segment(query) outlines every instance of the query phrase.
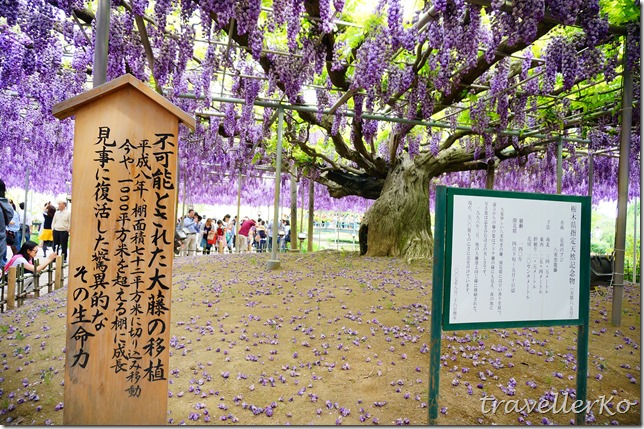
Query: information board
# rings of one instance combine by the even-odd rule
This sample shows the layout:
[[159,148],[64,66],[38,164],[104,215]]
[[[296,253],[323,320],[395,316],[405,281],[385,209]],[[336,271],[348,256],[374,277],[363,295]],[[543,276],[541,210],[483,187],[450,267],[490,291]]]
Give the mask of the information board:
[[[590,197],[568,196],[453,188],[437,186],[436,191],[430,351],[430,371],[428,403],[430,425],[436,424],[439,414],[439,392],[440,380],[442,329],[459,330],[529,327],[535,326],[578,325],[576,398],[585,404],[587,393],[589,289],[590,285]],[[585,408],[576,412],[576,424],[585,423]]]
[[462,324],[472,325],[510,323],[521,326],[551,322],[577,324],[580,319],[580,304],[587,280],[589,252],[589,211],[587,197],[579,197],[457,189],[449,189],[447,195],[447,216],[445,270],[446,297],[443,310],[445,325],[452,328]]

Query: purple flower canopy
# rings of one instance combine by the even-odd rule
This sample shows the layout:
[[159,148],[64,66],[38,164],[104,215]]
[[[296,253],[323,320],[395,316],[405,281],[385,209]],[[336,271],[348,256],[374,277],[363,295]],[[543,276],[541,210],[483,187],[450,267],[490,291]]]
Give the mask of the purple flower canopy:
[[[586,195],[589,187],[590,153],[593,158],[593,203],[616,198],[620,123],[618,91],[622,81],[622,44],[626,66],[634,75],[629,197],[639,197],[640,132],[639,25],[635,19],[628,23],[607,21],[598,0],[531,3],[530,7],[503,11],[497,2],[486,8],[465,2],[433,2],[410,14],[398,0],[381,0],[373,13],[382,17],[379,24],[354,35],[345,22],[355,18],[342,2],[320,2],[317,9],[299,0],[275,1],[271,10],[262,10],[260,0],[205,2],[136,0],[127,8],[112,2],[107,69],[108,81],[128,72],[158,90],[173,103],[198,119],[194,134],[181,127],[179,139],[179,197],[196,203],[236,204],[238,179],[242,174],[242,204],[261,206],[273,202],[274,180],[254,166],[275,165],[276,109],[256,104],[266,99],[311,106],[315,111],[284,111],[283,169],[299,178],[298,204],[308,204],[308,180],[315,180],[315,210],[365,212],[375,196],[366,192],[367,186],[349,186],[336,180],[363,181],[381,188],[405,157],[419,166],[445,162],[446,167],[430,182],[430,196],[436,184],[470,187],[485,187],[485,165],[495,162],[495,189],[552,193],[556,192],[556,135],[568,135],[591,143],[564,143],[563,194]],[[0,175],[9,187],[23,187],[28,173],[31,189],[51,194],[67,193],[72,174],[74,119],[58,120],[51,115],[52,105],[88,90],[93,63],[94,12],[79,0],[33,2],[5,2],[0,5],[0,109]],[[380,112],[400,118],[437,123],[441,126],[393,123],[361,116]],[[545,10],[563,26],[577,22],[582,27],[554,37],[548,32],[558,24],[543,20]],[[281,205],[290,205],[289,173],[282,174]],[[134,19],[135,13],[147,16],[145,35]],[[466,155],[458,164],[449,159],[455,149]],[[549,40],[542,50],[532,47],[543,35]],[[244,100],[241,104],[222,102],[217,95]],[[626,30],[609,35],[608,23]],[[520,130],[521,134],[500,134],[501,130]],[[146,44],[155,61],[151,69]],[[591,108],[587,97],[598,98]],[[625,9],[621,16],[639,12]]]

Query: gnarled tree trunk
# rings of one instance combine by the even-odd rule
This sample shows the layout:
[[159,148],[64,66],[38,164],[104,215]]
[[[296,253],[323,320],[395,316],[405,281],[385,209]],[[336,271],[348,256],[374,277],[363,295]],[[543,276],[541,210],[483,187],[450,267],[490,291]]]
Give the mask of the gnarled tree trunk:
[[[433,254],[433,244],[429,206],[429,181],[432,176],[426,169],[417,167],[411,159],[405,154],[399,160],[398,165],[388,174],[380,196],[365,214],[361,226],[361,231],[369,231],[365,234],[360,234],[360,244],[361,250],[366,248],[366,256],[389,256],[404,257],[408,263],[417,262],[430,262]],[[366,235],[367,243],[362,242]]]

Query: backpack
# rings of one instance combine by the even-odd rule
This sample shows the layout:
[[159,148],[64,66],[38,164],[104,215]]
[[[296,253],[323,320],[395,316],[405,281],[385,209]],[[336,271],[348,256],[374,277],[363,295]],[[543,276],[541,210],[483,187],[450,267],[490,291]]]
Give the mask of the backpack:
[[4,268],[4,273],[7,273],[12,265],[18,258],[23,257],[23,255],[21,254],[15,254],[17,255],[13,255],[12,257],[7,263]]
[[262,229],[258,231],[258,233],[261,239],[263,239],[267,238],[266,230]]

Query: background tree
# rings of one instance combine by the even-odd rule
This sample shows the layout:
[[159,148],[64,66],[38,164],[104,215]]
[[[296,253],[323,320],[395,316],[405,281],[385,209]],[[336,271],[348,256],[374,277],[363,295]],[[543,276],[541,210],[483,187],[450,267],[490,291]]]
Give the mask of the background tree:
[[[621,72],[625,66],[635,74],[632,167],[639,166],[639,7],[630,1],[568,0],[531,0],[510,5],[500,0],[440,0],[413,5],[417,9],[406,15],[401,0],[379,0],[373,13],[361,18],[361,3],[341,0],[112,1],[108,80],[127,72],[149,83],[176,104],[201,118],[196,133],[180,137],[180,180],[186,182],[186,192],[198,199],[210,194],[217,179],[212,168],[232,179],[274,159],[275,110],[253,106],[258,100],[267,98],[295,105],[316,105],[317,111],[287,111],[285,152],[288,171],[327,187],[330,197],[356,196],[374,200],[362,223],[368,230],[367,254],[403,256],[411,261],[431,257],[430,189],[438,183],[553,193],[556,151],[559,138],[564,137],[564,193],[586,193],[589,152],[595,156],[595,200],[616,195],[616,160],[611,157],[619,136]],[[58,190],[69,177],[71,135],[69,121],[57,122],[49,115],[51,105],[86,89],[91,67],[95,2],[67,0],[33,1],[4,0],[0,5],[0,93],[3,117],[16,128],[0,130],[0,139],[11,142],[0,156],[0,173],[10,176],[9,186],[23,182],[25,165],[37,165],[55,177],[47,186]],[[223,95],[244,99],[241,105],[212,100]],[[639,192],[637,168],[631,168],[634,192]],[[236,188],[231,184],[217,196],[230,197]],[[414,121],[393,123],[377,119],[385,117]],[[257,188],[257,181],[246,179],[246,190]]]

